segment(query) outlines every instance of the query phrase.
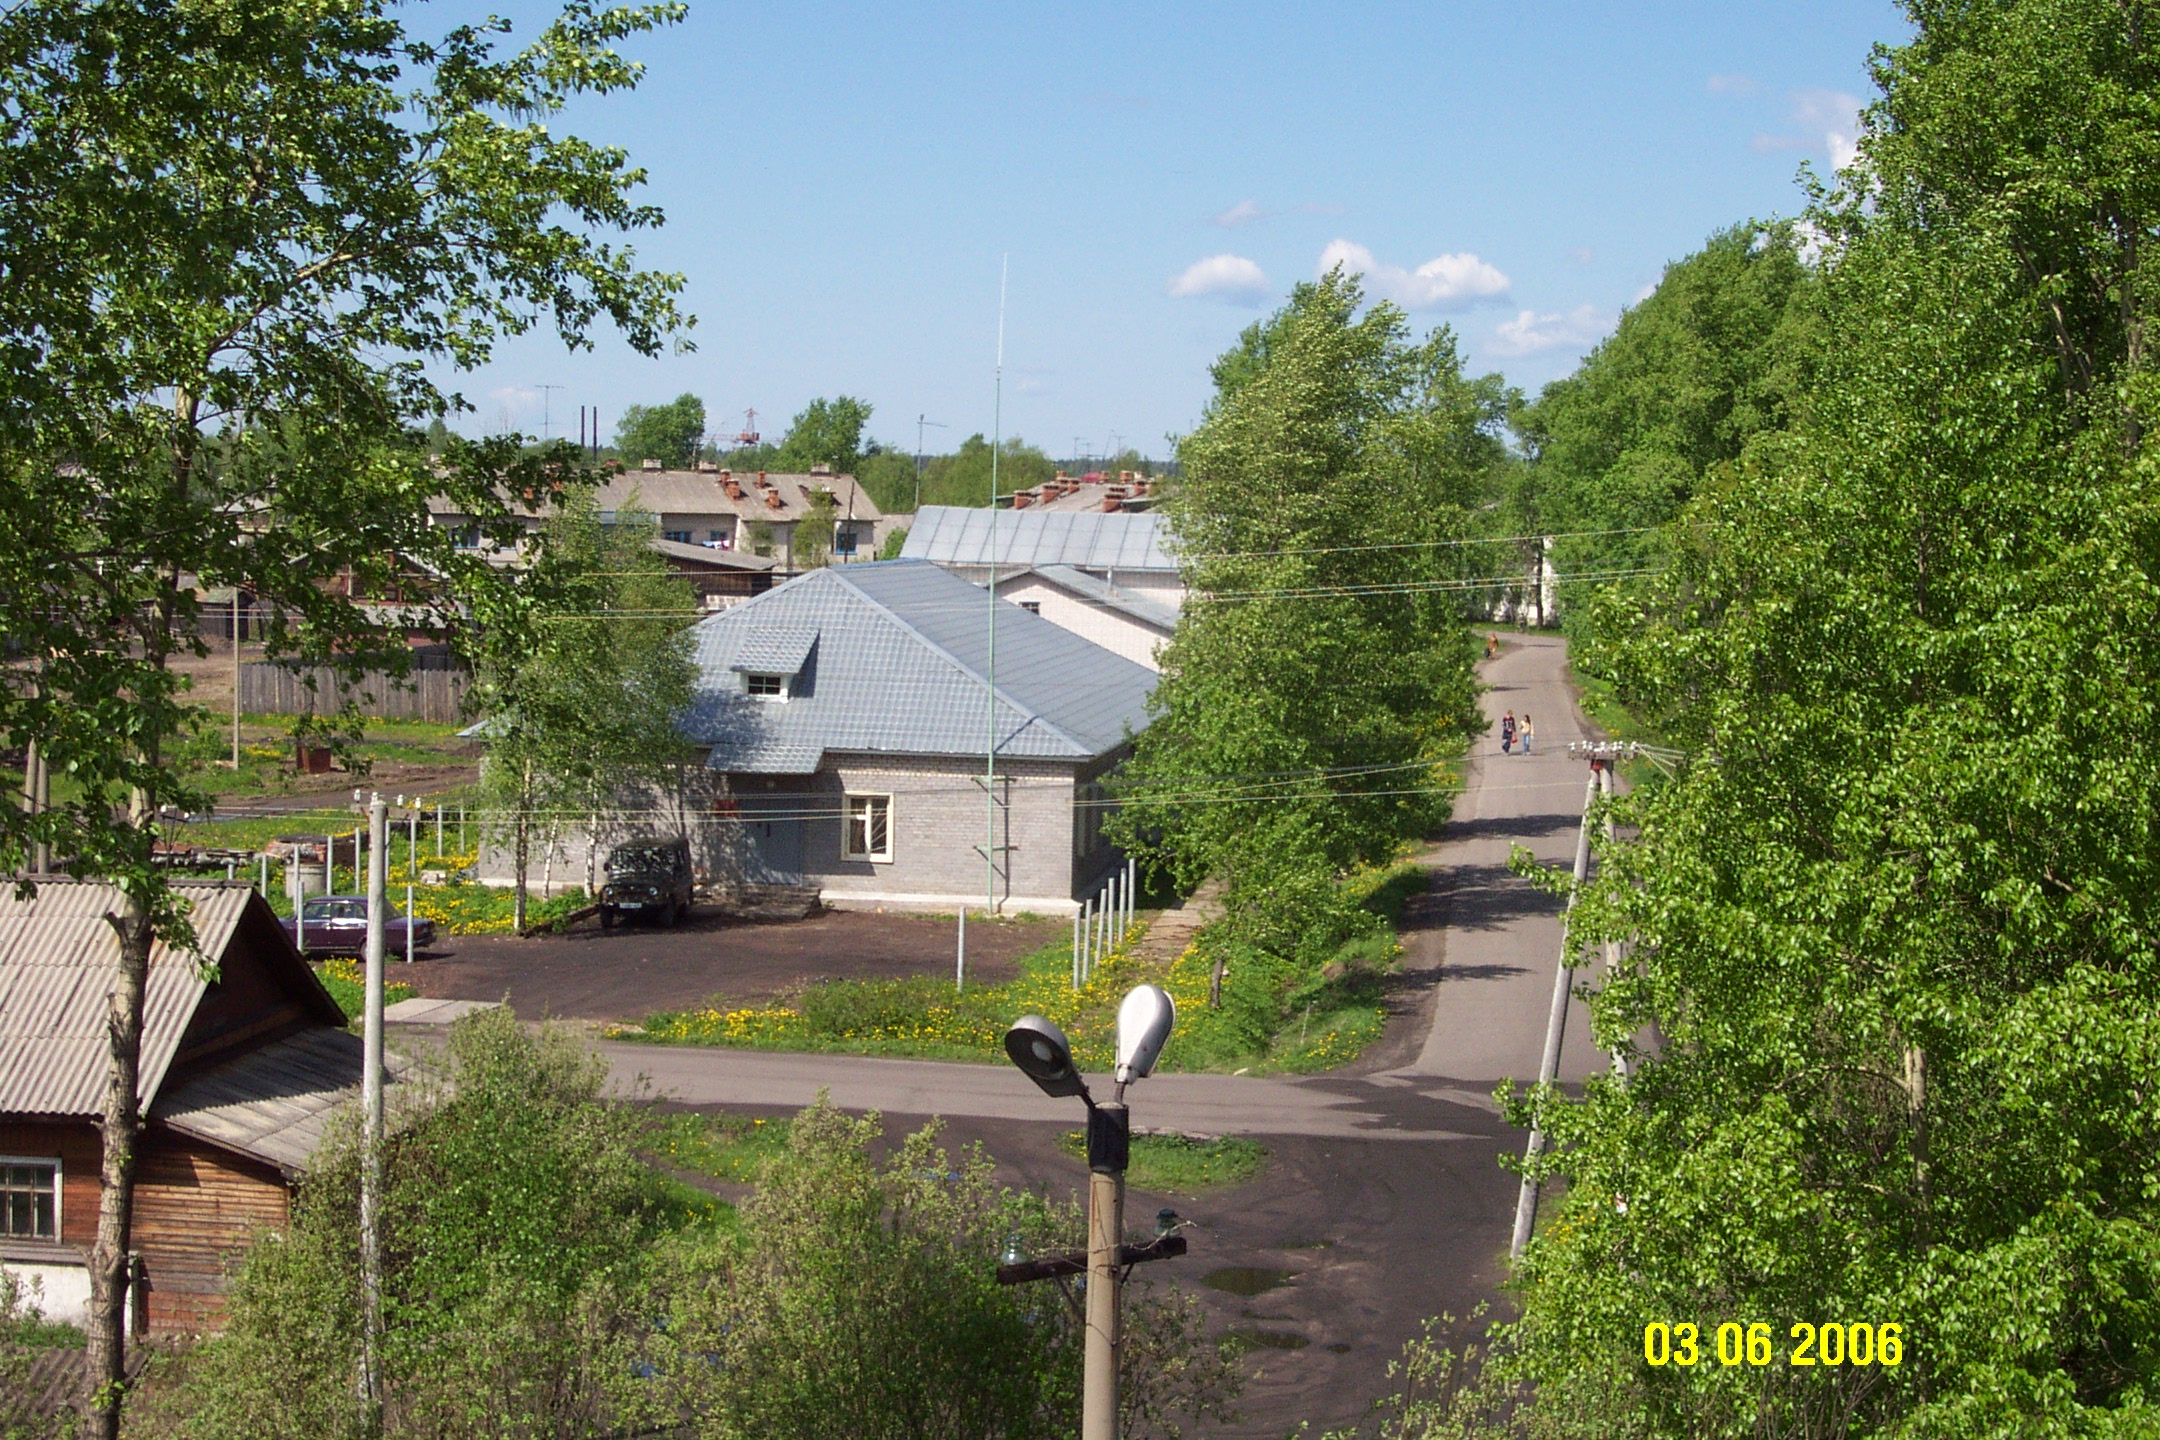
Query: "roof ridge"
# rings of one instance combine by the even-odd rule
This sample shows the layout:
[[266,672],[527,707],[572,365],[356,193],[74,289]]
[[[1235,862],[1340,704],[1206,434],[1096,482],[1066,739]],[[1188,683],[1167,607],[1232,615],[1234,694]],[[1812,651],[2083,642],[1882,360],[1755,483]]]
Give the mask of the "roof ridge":
[[[997,699],[1025,718],[1026,722],[999,743],[999,748],[1008,743],[1030,724],[1038,724],[1081,754],[1093,754],[1091,748],[1031,707],[1024,705],[989,679],[964,662],[851,580],[830,566],[817,573],[831,575],[835,583],[842,584],[859,599],[902,629],[926,649],[978,684],[982,684]],[[890,564],[908,563],[930,565],[927,561],[906,562],[896,561]],[[1015,612],[1024,615],[1028,613],[1013,605]]]

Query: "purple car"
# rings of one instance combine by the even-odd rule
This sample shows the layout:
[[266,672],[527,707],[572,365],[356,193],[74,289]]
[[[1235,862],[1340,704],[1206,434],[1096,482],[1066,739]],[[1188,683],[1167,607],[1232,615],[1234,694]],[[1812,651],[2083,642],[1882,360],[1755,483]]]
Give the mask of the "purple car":
[[[365,953],[367,934],[367,899],[363,896],[324,895],[305,898],[302,908],[305,927],[303,949],[309,953]],[[394,957],[405,954],[407,925],[412,928],[412,946],[415,951],[431,946],[435,938],[434,922],[425,918],[408,921],[393,914],[386,917],[384,954]],[[289,935],[295,932],[293,920],[282,921]]]

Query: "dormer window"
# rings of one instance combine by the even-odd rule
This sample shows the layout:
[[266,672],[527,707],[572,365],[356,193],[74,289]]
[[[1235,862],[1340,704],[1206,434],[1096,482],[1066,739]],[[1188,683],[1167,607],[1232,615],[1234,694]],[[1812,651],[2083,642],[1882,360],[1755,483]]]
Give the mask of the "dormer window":
[[775,700],[786,700],[788,691],[788,677],[781,674],[748,672],[744,674],[745,692],[753,698]]

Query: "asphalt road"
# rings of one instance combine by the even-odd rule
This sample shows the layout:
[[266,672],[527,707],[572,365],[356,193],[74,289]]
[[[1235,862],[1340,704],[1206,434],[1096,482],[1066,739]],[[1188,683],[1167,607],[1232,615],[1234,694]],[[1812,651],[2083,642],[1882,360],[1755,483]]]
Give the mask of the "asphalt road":
[[[1274,1337],[1253,1355],[1243,1421],[1222,1434],[1276,1438],[1307,1418],[1318,1428],[1354,1421],[1387,1386],[1385,1367],[1427,1316],[1499,1302],[1517,1185],[1496,1161],[1522,1144],[1489,1099],[1497,1081],[1535,1077],[1559,940],[1558,904],[1507,870],[1510,845],[1520,843],[1545,863],[1571,864],[1587,769],[1564,755],[1566,743],[1586,734],[1564,685],[1564,643],[1554,636],[1519,636],[1484,670],[1486,714],[1528,711],[1537,720],[1538,754],[1502,755],[1496,729],[1475,747],[1456,815],[1427,856],[1435,881],[1408,914],[1406,981],[1387,1037],[1351,1072],[1292,1079],[1166,1074],[1141,1083],[1130,1095],[1135,1123],[1204,1134],[1245,1133],[1270,1146],[1271,1165],[1246,1186],[1196,1197],[1132,1196],[1127,1210],[1135,1225],[1166,1200],[1194,1220],[1193,1250],[1175,1278],[1190,1286],[1224,1267],[1255,1266],[1289,1272],[1286,1284],[1255,1297],[1198,1289],[1222,1327]],[[784,1112],[807,1104],[822,1087],[844,1108],[881,1110],[895,1131],[941,1115],[955,1138],[982,1140],[1013,1184],[1072,1189],[1082,1177],[1053,1140],[1080,1122],[1078,1105],[1048,1100],[1009,1067],[604,1044],[622,1088],[646,1086],[682,1104]],[[1561,1078],[1573,1081],[1603,1069],[1578,1001],[1570,1016]]]

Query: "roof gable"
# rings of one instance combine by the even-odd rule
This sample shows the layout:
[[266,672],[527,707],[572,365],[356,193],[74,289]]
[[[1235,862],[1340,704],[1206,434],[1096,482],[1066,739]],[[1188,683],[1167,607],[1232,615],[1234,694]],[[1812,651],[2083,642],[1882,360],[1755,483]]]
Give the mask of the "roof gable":
[[[108,1062],[107,999],[120,964],[118,938],[106,917],[122,905],[119,888],[103,882],[39,879],[30,898],[18,898],[12,886],[0,887],[0,1113],[85,1116],[100,1114]],[[239,883],[181,881],[172,887],[193,904],[192,920],[203,956],[221,964],[243,932],[253,961],[268,967],[283,992],[299,1000],[305,1012],[329,1024],[343,1025],[343,1016],[252,888]],[[138,1097],[146,1107],[155,1098],[209,985],[196,957],[160,941],[153,944],[146,986]]]

